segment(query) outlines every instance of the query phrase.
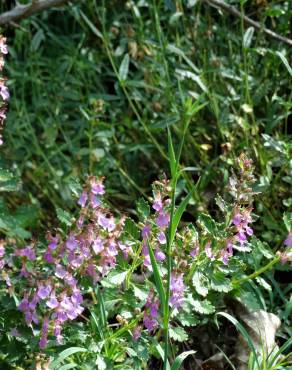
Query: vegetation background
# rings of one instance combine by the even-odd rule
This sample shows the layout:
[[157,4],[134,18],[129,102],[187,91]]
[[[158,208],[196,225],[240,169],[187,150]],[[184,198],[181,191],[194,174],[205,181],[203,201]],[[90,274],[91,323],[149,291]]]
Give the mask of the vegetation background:
[[[213,197],[218,193],[222,193],[228,181],[228,172],[240,153],[244,152],[254,160],[261,196],[256,202],[255,209],[259,222],[255,222],[255,231],[274,251],[278,250],[287,233],[285,226],[291,221],[292,210],[291,109],[292,84],[291,47],[247,26],[241,18],[212,7],[209,1],[183,0],[153,1],[149,0],[131,1],[110,0],[106,1],[85,0],[73,2],[64,7],[51,9],[32,16],[2,30],[8,40],[9,48],[6,70],[11,97],[4,135],[5,144],[1,149],[0,167],[13,172],[13,178],[1,184],[0,213],[0,232],[7,237],[25,241],[45,235],[45,231],[58,225],[73,209],[75,202],[71,194],[72,185],[78,178],[81,183],[88,173],[106,177],[107,200],[117,212],[126,212],[136,218],[135,202],[140,196],[151,197],[151,182],[164,173],[168,174],[166,126],[173,128],[175,144],[179,142],[182,132],[180,117],[182,112],[181,95],[187,95],[200,100],[204,107],[191,122],[182,156],[182,163],[188,170],[178,185],[179,194],[183,194],[201,176],[201,181],[183,221],[193,221],[200,210],[213,215],[217,213]],[[264,274],[267,283],[260,288],[253,286],[248,299],[252,307],[262,308],[279,316],[283,324],[277,336],[283,340],[291,337],[292,289],[291,276],[288,267],[281,266]],[[246,0],[231,0],[227,2],[245,14],[281,35],[291,38],[292,7],[290,1]],[[11,8],[14,2],[7,1],[0,4],[1,13]],[[11,343],[11,351],[18,359],[17,350]],[[2,352],[7,348],[7,341],[2,339]],[[1,320],[1,326],[5,327],[5,314]]]

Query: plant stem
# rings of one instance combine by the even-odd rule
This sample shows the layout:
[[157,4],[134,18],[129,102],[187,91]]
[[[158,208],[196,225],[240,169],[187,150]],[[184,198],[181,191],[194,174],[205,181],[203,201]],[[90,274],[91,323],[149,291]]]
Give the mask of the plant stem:
[[253,273],[245,277],[238,280],[234,280],[231,284],[236,285],[247,281],[255,278],[271,268],[271,267],[279,262],[281,258],[280,256],[277,256],[270,262],[269,263]]

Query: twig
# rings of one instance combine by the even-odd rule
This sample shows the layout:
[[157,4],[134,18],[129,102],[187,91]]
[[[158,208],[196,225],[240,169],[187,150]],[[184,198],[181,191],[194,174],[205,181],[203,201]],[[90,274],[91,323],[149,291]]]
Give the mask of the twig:
[[37,1],[33,0],[32,2],[26,5],[22,5],[20,4],[15,7],[9,11],[8,11],[4,13],[0,14],[0,25],[5,25],[13,23],[27,17],[31,16],[31,15],[45,10],[55,6],[59,6],[64,4],[69,0],[41,0]]
[[204,1],[210,5],[214,7],[222,9],[238,17],[243,18],[243,19],[245,23],[250,25],[257,29],[261,30],[265,33],[271,37],[288,45],[291,47],[292,45],[292,40],[283,36],[280,35],[266,28],[259,23],[246,16],[241,14],[242,13],[235,8],[235,7],[225,3],[224,1],[220,0],[202,0]]

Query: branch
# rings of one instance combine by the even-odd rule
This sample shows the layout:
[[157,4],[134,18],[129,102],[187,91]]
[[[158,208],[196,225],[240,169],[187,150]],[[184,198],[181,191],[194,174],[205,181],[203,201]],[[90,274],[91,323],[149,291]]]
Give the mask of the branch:
[[18,21],[24,18],[31,16],[31,15],[45,10],[55,6],[59,6],[64,4],[69,0],[31,0],[33,1],[29,4],[25,5],[17,5],[16,7],[11,10],[4,13],[0,14],[0,26],[1,26]]
[[291,47],[292,45],[292,40],[283,36],[280,35],[264,27],[259,23],[246,16],[242,15],[240,11],[238,11],[235,7],[225,3],[224,1],[220,0],[203,0],[206,2],[210,5],[217,8],[220,8],[238,17],[243,19],[245,23],[250,25],[254,27],[256,29],[261,30],[265,33],[271,37],[288,45]]

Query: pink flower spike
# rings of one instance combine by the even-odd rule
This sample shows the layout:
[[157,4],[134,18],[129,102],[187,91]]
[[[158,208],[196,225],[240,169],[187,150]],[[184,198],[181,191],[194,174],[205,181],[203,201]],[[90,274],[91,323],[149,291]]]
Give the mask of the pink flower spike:
[[238,225],[242,222],[241,221],[242,218],[240,213],[236,213],[238,214],[235,214],[232,220],[232,223],[237,226]]
[[159,233],[157,237],[160,244],[166,244],[167,241],[165,233],[162,231],[160,232]]

